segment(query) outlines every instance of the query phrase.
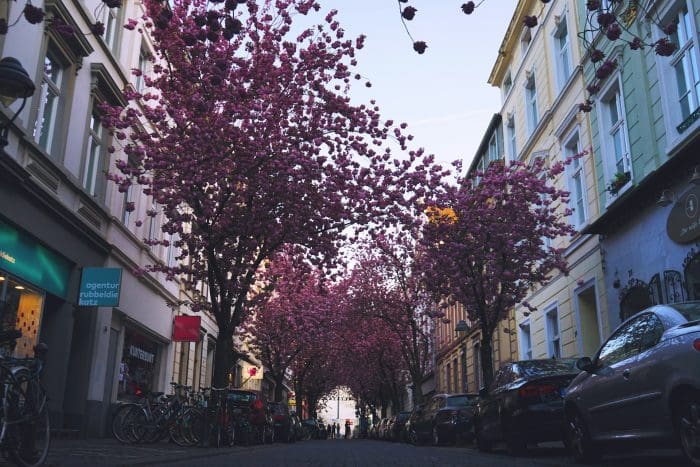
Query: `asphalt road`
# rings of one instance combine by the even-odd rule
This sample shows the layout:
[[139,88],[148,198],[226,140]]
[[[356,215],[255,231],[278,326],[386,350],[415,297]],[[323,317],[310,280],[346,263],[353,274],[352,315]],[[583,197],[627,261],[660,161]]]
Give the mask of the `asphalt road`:
[[[225,455],[209,457],[200,463],[189,460],[158,465],[185,466],[197,465],[204,467],[231,466],[249,467],[290,466],[328,467],[413,466],[476,466],[551,466],[574,465],[563,448],[553,447],[534,448],[524,457],[510,457],[504,451],[484,454],[470,447],[450,447],[414,446],[403,444],[365,440],[331,440],[329,441],[311,441],[289,445],[279,444],[246,448]],[[616,466],[625,467],[645,467],[649,466],[682,467],[684,463],[677,451],[646,451],[642,453],[608,456],[598,465],[608,467]]]
[[[238,467],[317,467],[452,466],[560,466],[575,465],[559,443],[533,448],[523,457],[510,457],[503,451],[496,450],[493,454],[484,454],[469,446],[445,447],[420,446],[369,440],[337,440],[300,442],[293,444],[260,445],[248,447],[238,446],[231,448],[183,448],[164,442],[148,445],[123,445],[112,439],[69,440],[55,439],[52,443],[46,467],[184,466],[205,467],[227,466]],[[603,467],[681,467],[685,465],[679,450],[648,451],[610,455],[597,465]],[[0,459],[0,466],[8,465]]]

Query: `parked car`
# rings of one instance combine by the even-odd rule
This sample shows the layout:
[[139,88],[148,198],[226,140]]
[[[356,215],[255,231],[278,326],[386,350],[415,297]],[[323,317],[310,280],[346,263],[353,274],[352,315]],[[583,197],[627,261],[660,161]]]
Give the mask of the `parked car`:
[[393,422],[390,427],[389,432],[388,439],[392,441],[401,441],[403,429],[405,425],[411,414],[411,412],[405,411],[403,412],[399,412],[394,418]]
[[551,441],[564,441],[564,395],[569,384],[579,372],[575,359],[543,359],[512,362],[505,365],[496,373],[490,387],[481,391],[474,422],[477,447],[481,451],[490,451],[494,443],[503,441],[511,454],[515,455],[524,454],[528,443]]
[[293,430],[294,437],[294,441],[299,441],[304,439],[305,431],[301,421],[296,412],[290,412],[290,420]]
[[584,357],[576,363],[582,371],[569,386],[565,400],[568,440],[575,458],[580,461],[593,460],[601,455],[604,445],[613,445],[617,448],[641,442],[647,447],[657,443],[667,445],[669,441],[681,446],[683,453],[692,465],[700,466],[700,301],[655,306],[633,315],[618,327],[601,347],[593,359]]
[[237,389],[229,389],[227,396],[228,402],[237,421],[236,437],[241,440],[246,444],[259,443],[270,443],[274,442],[275,432],[270,409],[261,393],[257,391]]
[[404,442],[408,442],[412,444],[418,444],[418,439],[417,441],[415,430],[413,430],[413,426],[416,420],[424,407],[424,404],[417,404],[411,412],[411,414],[405,424],[402,431],[402,439]]
[[275,432],[275,438],[280,441],[287,442],[294,442],[295,438],[294,427],[292,426],[292,422],[288,406],[286,403],[280,402],[270,402],[269,405],[273,421],[273,424]]
[[472,428],[473,409],[478,399],[477,394],[439,394],[434,396],[418,413],[411,426],[413,436],[417,443],[430,439],[434,445],[440,445],[448,442],[455,443],[458,436],[471,436]]

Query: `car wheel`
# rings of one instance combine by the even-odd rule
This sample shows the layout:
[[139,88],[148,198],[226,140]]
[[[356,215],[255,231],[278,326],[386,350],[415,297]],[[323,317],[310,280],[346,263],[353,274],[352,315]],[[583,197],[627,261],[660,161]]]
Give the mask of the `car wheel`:
[[584,419],[579,412],[573,411],[567,415],[566,434],[571,451],[575,461],[579,463],[587,463],[595,461],[600,458],[600,451],[592,440]]
[[491,442],[486,439],[483,434],[478,425],[475,428],[475,440],[477,448],[480,452],[484,452],[487,453],[492,451],[492,446]]
[[414,430],[416,429],[411,429],[409,435],[409,440],[410,444],[417,446],[421,443],[420,442],[417,432]]
[[683,453],[692,466],[700,466],[700,399],[696,395],[688,397],[679,405],[679,409],[674,412],[675,423],[678,428],[678,432]]

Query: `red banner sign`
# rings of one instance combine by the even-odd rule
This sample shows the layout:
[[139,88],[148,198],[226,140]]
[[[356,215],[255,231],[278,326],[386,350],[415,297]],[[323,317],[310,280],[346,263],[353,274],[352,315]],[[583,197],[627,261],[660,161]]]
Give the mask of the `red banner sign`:
[[200,338],[201,316],[176,316],[175,318],[173,330],[173,341],[178,342],[197,342]]

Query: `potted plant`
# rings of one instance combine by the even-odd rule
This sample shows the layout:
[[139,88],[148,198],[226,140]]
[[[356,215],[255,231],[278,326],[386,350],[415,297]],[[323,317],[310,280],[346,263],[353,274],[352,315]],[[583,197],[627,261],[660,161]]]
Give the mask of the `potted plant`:
[[606,188],[606,191],[613,195],[616,195],[622,187],[623,187],[629,182],[631,178],[631,174],[628,170],[624,172],[617,172],[614,176],[610,183]]

